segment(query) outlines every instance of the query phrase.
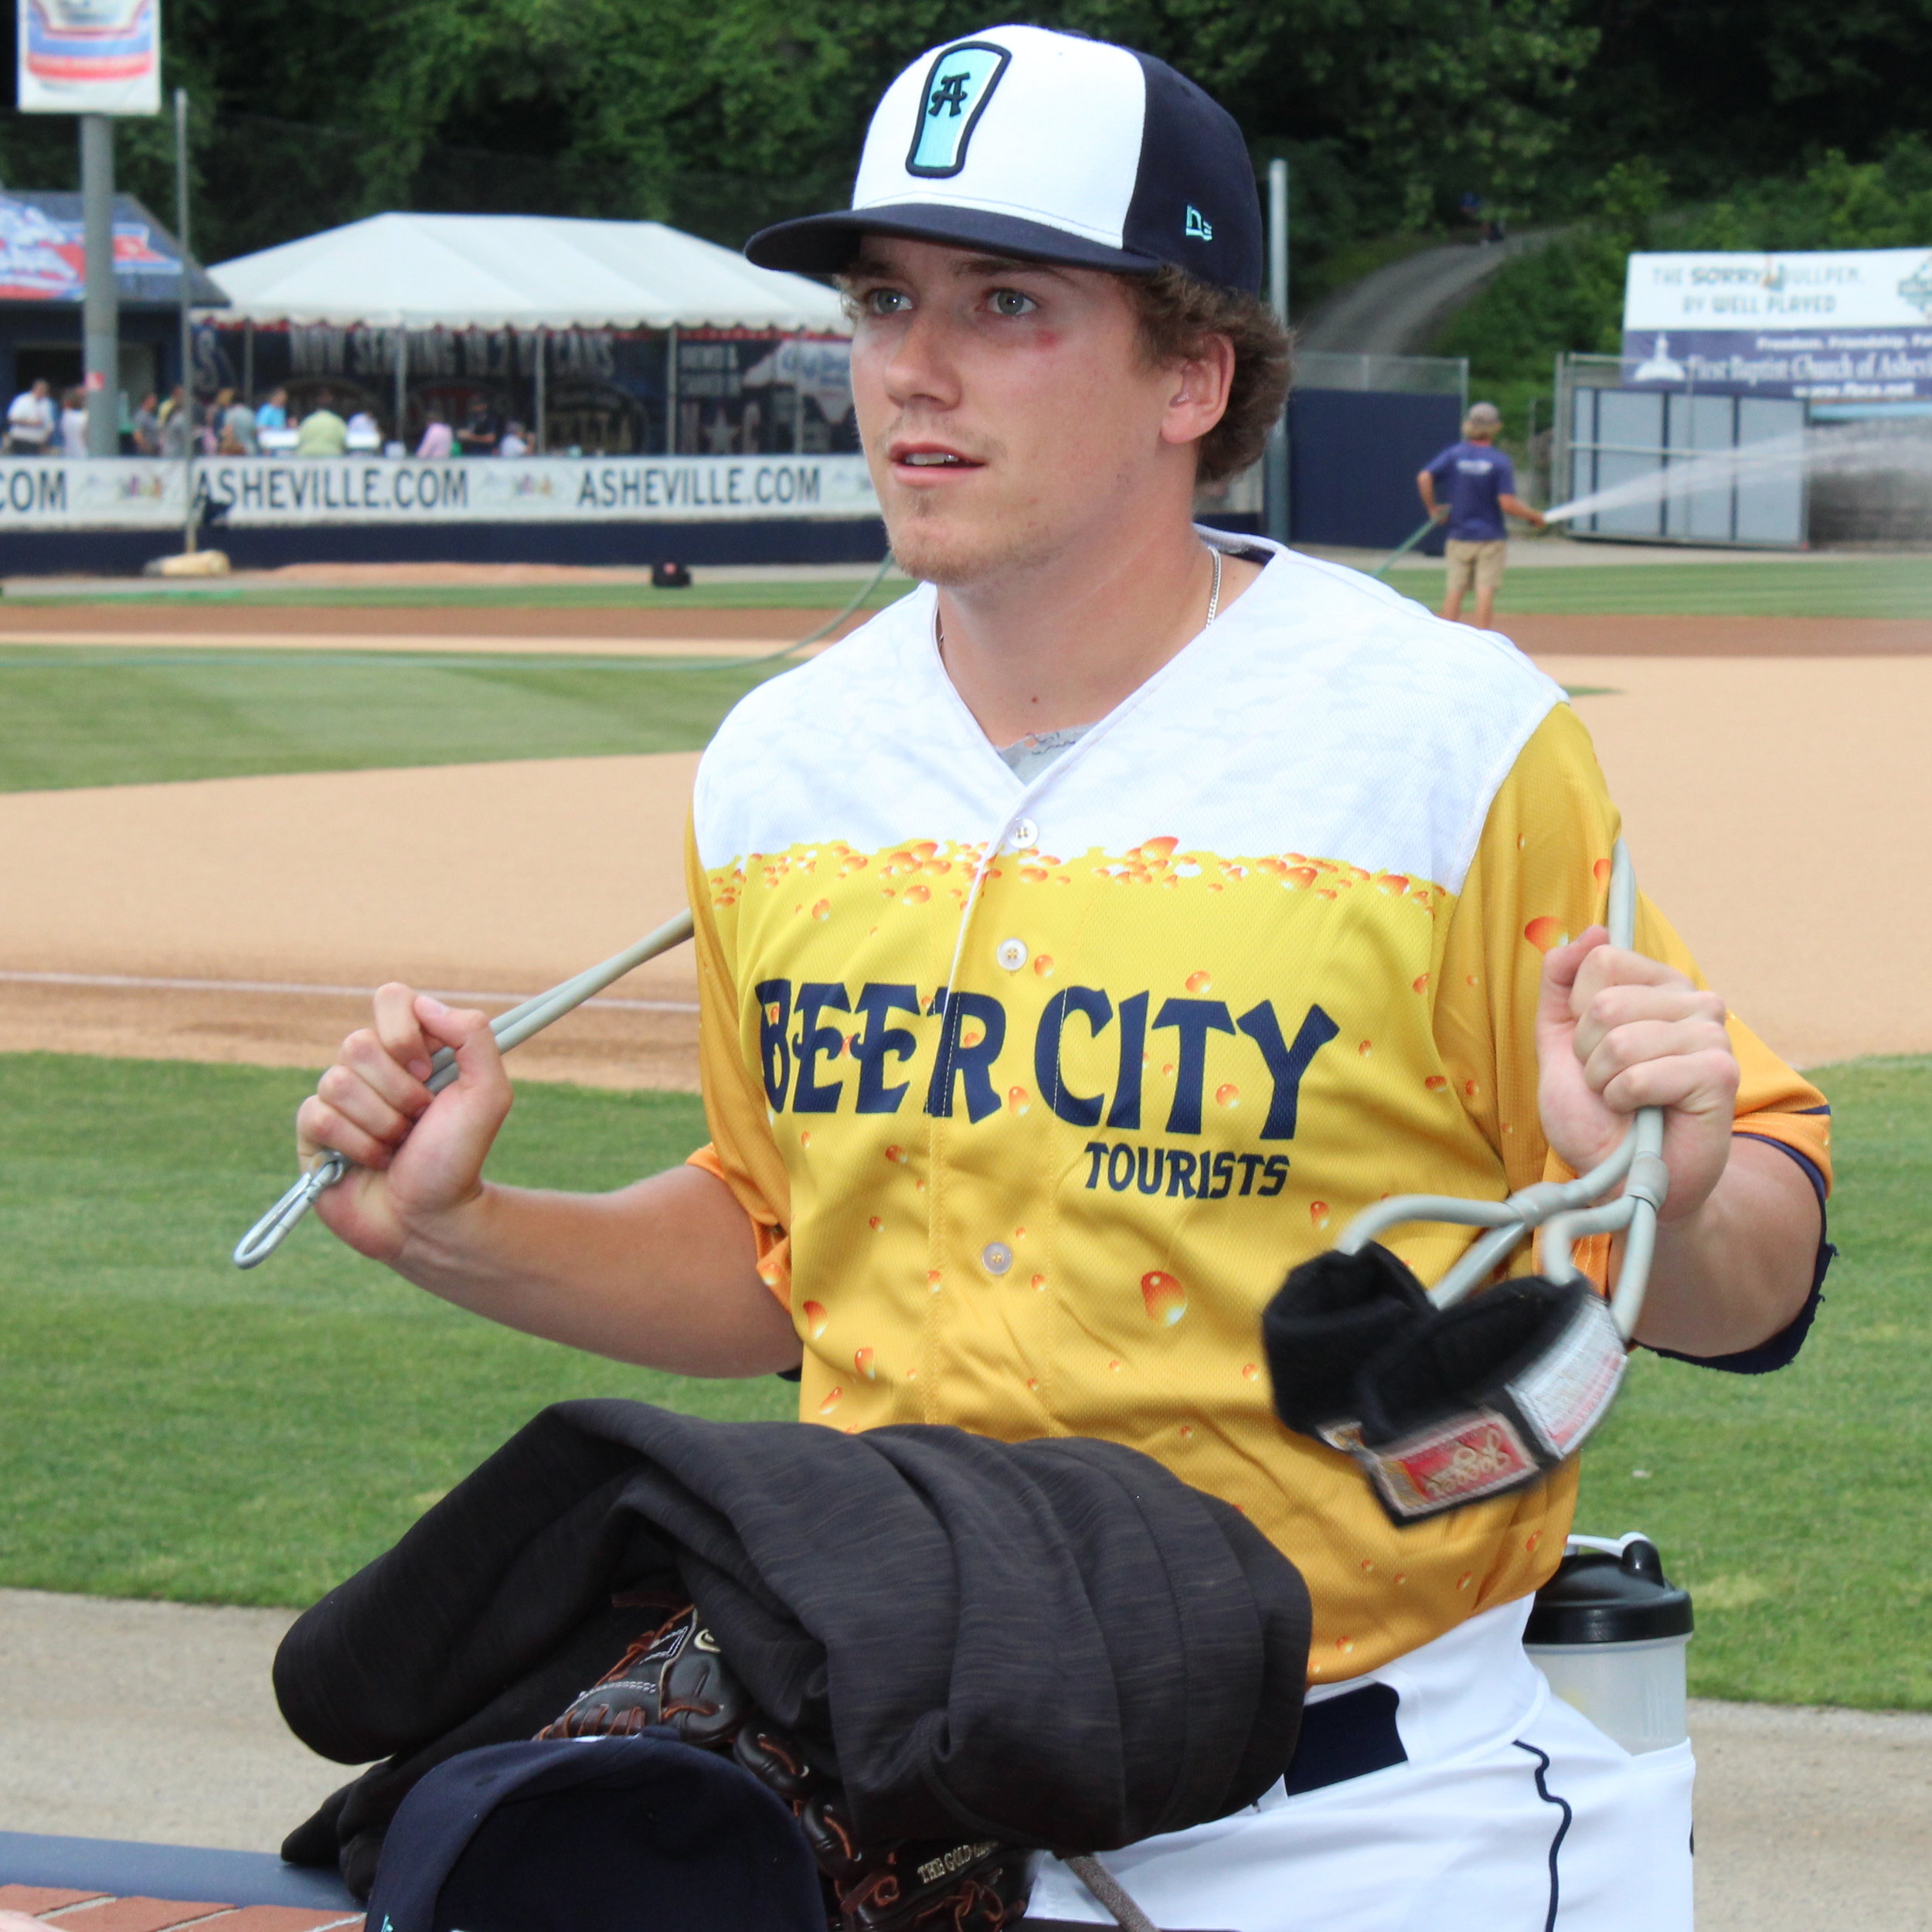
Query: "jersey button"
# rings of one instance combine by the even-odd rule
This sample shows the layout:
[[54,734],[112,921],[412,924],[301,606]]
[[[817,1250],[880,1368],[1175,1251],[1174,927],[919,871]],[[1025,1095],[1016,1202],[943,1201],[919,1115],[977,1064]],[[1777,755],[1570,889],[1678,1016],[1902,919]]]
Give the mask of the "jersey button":
[[1005,939],[1000,942],[995,951],[995,958],[999,966],[1009,972],[1016,971],[1026,964],[1029,956],[1029,949],[1022,940],[1015,937]]
[[988,1243],[983,1250],[981,1259],[987,1271],[996,1277],[1002,1276],[1009,1270],[1013,1261],[1012,1250],[1006,1243],[996,1241]]
[[1039,842],[1039,829],[1035,821],[1029,818],[1022,818],[1010,828],[1005,843],[1009,850],[1015,852],[1036,846]]

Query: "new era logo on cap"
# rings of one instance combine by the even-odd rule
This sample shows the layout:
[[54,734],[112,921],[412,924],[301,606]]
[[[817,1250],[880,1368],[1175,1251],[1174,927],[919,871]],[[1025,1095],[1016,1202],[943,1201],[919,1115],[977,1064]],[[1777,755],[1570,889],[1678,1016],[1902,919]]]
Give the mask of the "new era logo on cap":
[[994,27],[922,56],[889,87],[872,117],[849,209],[780,224],[754,236],[745,252],[760,265],[829,274],[845,267],[865,232],[902,236],[1119,272],[1146,274],[1168,263],[1216,285],[1259,292],[1262,267],[1261,223],[1254,172],[1238,125],[1205,93],[1162,61],[1122,46],[1026,26]]

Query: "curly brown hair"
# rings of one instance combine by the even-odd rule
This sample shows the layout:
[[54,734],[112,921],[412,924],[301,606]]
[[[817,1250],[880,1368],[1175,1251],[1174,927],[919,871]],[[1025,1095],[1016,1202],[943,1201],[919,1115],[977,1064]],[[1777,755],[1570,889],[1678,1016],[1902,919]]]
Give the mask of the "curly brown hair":
[[1142,346],[1150,362],[1158,362],[1189,356],[1206,335],[1228,336],[1234,349],[1234,368],[1227,405],[1221,420],[1199,443],[1197,481],[1216,483],[1242,471],[1259,460],[1269,434],[1281,414],[1291,379],[1292,344],[1288,331],[1261,297],[1203,283],[1172,265],[1164,265],[1149,275],[1123,277],[1138,316]]

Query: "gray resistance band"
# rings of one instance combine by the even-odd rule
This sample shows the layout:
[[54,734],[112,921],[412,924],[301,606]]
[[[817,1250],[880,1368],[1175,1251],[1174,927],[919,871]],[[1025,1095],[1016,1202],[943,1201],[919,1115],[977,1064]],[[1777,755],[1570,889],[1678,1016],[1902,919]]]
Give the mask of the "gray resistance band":
[[[1669,1176],[1662,1158],[1665,1121],[1661,1107],[1641,1107],[1617,1149],[1591,1171],[1567,1183],[1536,1182],[1497,1202],[1417,1194],[1379,1201],[1352,1219],[1335,1245],[1340,1253],[1359,1253],[1388,1229],[1409,1222],[1434,1222],[1488,1228],[1429,1293],[1436,1306],[1446,1308],[1464,1298],[1536,1229],[1546,1230],[1543,1274],[1559,1284],[1582,1277],[1572,1257],[1576,1240],[1596,1233],[1624,1232],[1626,1240],[1611,1308],[1620,1333],[1628,1342],[1641,1316],[1655,1249],[1658,1213],[1665,1198]],[[1624,841],[1614,845],[1607,922],[1612,944],[1634,951],[1636,893],[1633,869]],[[1624,1190],[1617,1199],[1594,1206],[1621,1182]]]
[[[694,927],[688,910],[621,953],[509,1010],[491,1023],[500,1051],[508,1052],[640,965],[691,938]],[[353,1164],[332,1151],[299,1179],[247,1233],[232,1253],[237,1267],[251,1269],[276,1251],[322,1192],[341,1182]],[[841,610],[806,636],[767,654],[748,659],[719,659],[696,664],[651,664],[649,668],[692,669],[736,668],[776,662],[821,640],[855,611],[883,580],[895,561],[889,549],[872,576]],[[433,1096],[457,1077],[454,1051],[444,1046],[434,1055],[427,1087]]]

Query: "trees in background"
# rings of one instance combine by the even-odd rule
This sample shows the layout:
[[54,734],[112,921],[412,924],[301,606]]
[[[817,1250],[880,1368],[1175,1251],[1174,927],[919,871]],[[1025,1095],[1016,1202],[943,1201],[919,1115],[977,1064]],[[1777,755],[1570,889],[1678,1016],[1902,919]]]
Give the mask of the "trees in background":
[[[189,86],[195,101],[199,252],[216,259],[384,207],[476,208],[667,218],[724,240],[845,190],[870,104],[889,76],[920,47],[987,25],[984,8],[951,0],[170,0],[165,33],[170,83]],[[1854,167],[1875,163],[1932,82],[1931,0],[1055,0],[1023,17],[1129,41],[1168,58],[1222,97],[1243,121],[1259,158],[1286,152],[1296,164],[1298,242],[1306,255],[1332,252],[1350,239],[1447,219],[1466,192],[1518,209],[1567,213],[1584,206],[1609,164],[1641,154],[1659,163],[1682,191],[1710,195],[1752,175],[1793,175],[1836,147]],[[0,124],[0,175],[26,185],[72,181],[74,131],[66,117],[12,116]],[[121,177],[158,209],[170,205],[167,129],[132,121],[121,134]]]

